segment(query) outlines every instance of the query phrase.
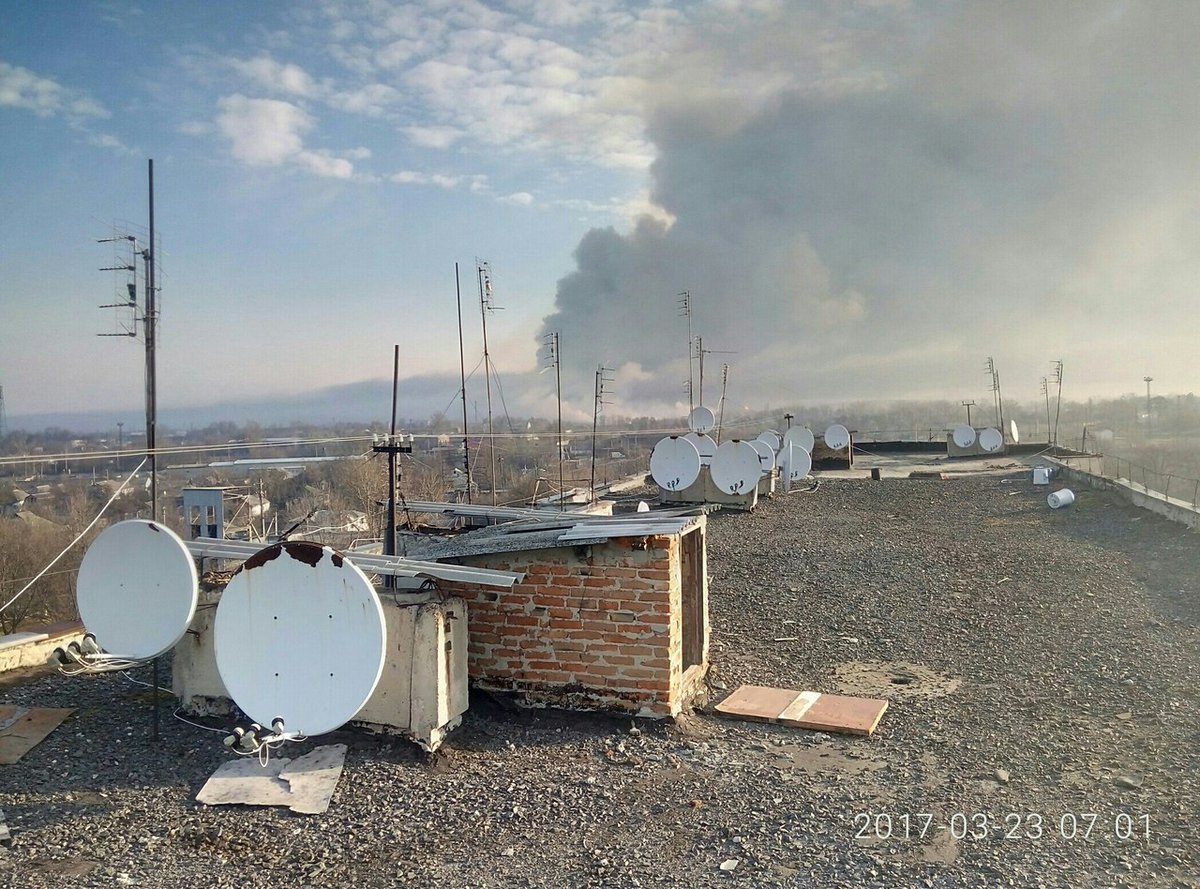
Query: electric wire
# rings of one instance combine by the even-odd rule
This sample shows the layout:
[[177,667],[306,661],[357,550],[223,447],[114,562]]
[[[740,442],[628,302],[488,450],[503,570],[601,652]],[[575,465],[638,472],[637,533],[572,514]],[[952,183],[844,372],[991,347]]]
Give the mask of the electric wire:
[[112,504],[116,500],[148,460],[144,459],[133,471],[104,505],[88,525],[40,572],[24,587],[15,595],[0,607],[0,612],[4,611],[22,596],[64,556],[77,543],[92,529]]

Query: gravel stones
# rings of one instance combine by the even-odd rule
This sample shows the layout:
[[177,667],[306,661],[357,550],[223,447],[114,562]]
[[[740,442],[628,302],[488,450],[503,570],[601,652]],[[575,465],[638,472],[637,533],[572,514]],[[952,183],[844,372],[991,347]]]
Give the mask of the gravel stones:
[[[68,678],[49,673],[0,689],[4,704],[77,707],[79,711],[16,765],[0,770],[0,801],[13,841],[0,849],[0,886],[396,886],[544,887],[809,886],[1200,886],[1195,817],[1200,796],[1197,719],[1200,537],[1102,494],[1083,491],[1071,512],[1050,512],[1023,472],[1004,485],[994,476],[939,482],[825,480],[818,490],[762,502],[754,514],[716,513],[708,524],[714,703],[742,682],[835,692],[848,664],[907,665],[873,738],[844,738],[693,714],[670,723],[587,713],[512,710],[476,693],[464,724],[434,756],[387,737],[342,731],[287,748],[292,757],[320,744],[348,743],[346,765],[328,813],[310,818],[272,809],[207,808],[193,800],[199,787],[228,756],[217,735],[184,725],[164,710],[159,742],[151,741],[146,690],[116,675]],[[951,833],[978,813],[992,817],[983,836]],[[1086,839],[1080,823],[1086,812],[1098,817]],[[943,683],[938,694],[916,693],[925,681]],[[997,763],[1020,780],[996,781]],[[1150,817],[1150,839],[1139,834],[1142,814]],[[1119,778],[1137,775],[1140,788],[1122,787]]]

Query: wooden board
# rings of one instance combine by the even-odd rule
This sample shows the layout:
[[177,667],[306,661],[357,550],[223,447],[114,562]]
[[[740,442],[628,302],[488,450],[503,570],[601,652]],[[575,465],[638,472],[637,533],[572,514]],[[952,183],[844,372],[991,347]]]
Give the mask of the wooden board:
[[0,726],[7,726],[0,730],[0,765],[15,764],[30,750],[43,740],[73,712],[73,708],[19,708],[12,706],[0,706]]
[[715,707],[715,711],[722,716],[768,722],[821,731],[870,736],[877,727],[888,705],[886,700],[871,699],[822,694],[817,692],[742,685]]

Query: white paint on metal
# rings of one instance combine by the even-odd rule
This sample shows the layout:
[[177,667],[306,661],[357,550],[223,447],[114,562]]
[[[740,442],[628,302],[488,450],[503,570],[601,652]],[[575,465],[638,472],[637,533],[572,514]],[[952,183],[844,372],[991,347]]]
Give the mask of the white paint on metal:
[[688,420],[688,426],[691,431],[701,434],[705,434],[711,431],[715,428],[716,418],[714,412],[710,408],[703,406],[697,406],[690,412]]
[[183,541],[163,525],[146,520],[136,519],[117,523],[105,529],[88,548],[80,565],[77,582],[77,605],[83,623],[107,652],[135,659],[153,658],[169,650],[182,638],[196,608],[198,593],[198,576],[194,562]]
[[778,451],[781,447],[783,438],[780,433],[774,430],[769,429],[764,431],[757,436],[757,440],[761,441],[769,445],[773,451]]
[[993,427],[988,427],[979,432],[979,445],[985,452],[992,453],[998,452],[1003,448],[1004,442],[1003,436],[999,430]]
[[845,449],[850,443],[850,435],[848,430],[844,425],[838,424],[833,424],[827,428],[824,434],[824,441],[827,447],[835,451]]
[[710,472],[714,486],[723,493],[733,495],[747,493],[754,489],[762,473],[761,464],[757,451],[747,442],[736,440],[731,440],[722,443],[717,449],[712,461]]
[[682,437],[695,445],[700,455],[700,459],[701,465],[710,465],[712,459],[716,451],[717,445],[714,439],[707,435],[700,433],[690,432]]
[[303,541],[270,546],[248,560],[225,588],[219,603],[213,632],[218,671],[234,702],[253,720],[265,726],[282,717],[287,731],[312,736],[335,730],[355,716],[370,697],[380,677],[385,657],[385,626],[380,600],[362,570],[330,548]]
[[776,462],[775,453],[772,449],[769,443],[760,439],[756,439],[747,443],[755,450],[759,457],[760,465],[760,470],[763,475],[769,474],[775,467]]
[[655,482],[663,489],[673,491],[685,489],[692,485],[699,476],[701,465],[700,453],[694,442],[684,437],[672,436],[661,440],[655,445],[650,458],[650,470]]
[[975,444],[977,436],[976,430],[971,426],[965,424],[956,426],[952,433],[952,438],[956,446],[963,449],[968,448]]
[[811,429],[806,426],[793,426],[786,431],[783,438],[783,444],[794,444],[811,454],[815,444],[815,437]]

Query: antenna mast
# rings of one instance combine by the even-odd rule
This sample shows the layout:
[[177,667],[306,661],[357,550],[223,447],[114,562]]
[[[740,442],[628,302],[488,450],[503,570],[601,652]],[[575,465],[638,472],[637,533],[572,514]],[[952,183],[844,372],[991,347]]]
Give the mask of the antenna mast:
[[455,268],[457,309],[458,313],[458,327],[460,354],[461,393],[463,416],[463,460],[466,483],[466,502],[471,503],[471,478],[468,443],[467,412],[467,400],[465,384],[466,379],[465,368],[465,357],[463,335],[461,292],[459,272],[459,265],[456,261]]
[[496,506],[496,460],[494,444],[493,418],[491,396],[490,375],[491,367],[488,347],[487,326],[487,317],[489,312],[494,310],[489,263],[476,259],[479,286],[482,328],[483,358],[487,399],[488,435],[488,445],[490,460],[490,484],[492,505]]
[[718,413],[716,433],[716,441],[719,446],[720,443],[722,426],[723,424],[723,414],[726,398],[727,385],[729,372],[729,364],[722,364],[722,392],[718,407]]
[[693,396],[694,389],[693,378],[693,334],[690,291],[686,290],[679,293],[677,302],[679,309],[679,316],[687,318],[688,326],[688,343],[687,350],[689,365],[689,374],[687,386],[689,401],[689,415],[696,405]]
[[555,331],[546,334],[545,339],[548,349],[549,366],[555,370],[556,382],[557,412],[557,432],[556,445],[559,474],[559,495],[560,511],[565,509],[565,495],[562,419],[561,374],[560,331]]
[[595,376],[595,392],[592,439],[590,490],[591,502],[595,502],[596,462],[598,417],[604,403],[605,383],[614,381],[612,377],[606,376],[612,370],[601,365],[597,369]]
[[1057,384],[1057,394],[1054,424],[1054,431],[1053,444],[1057,448],[1059,421],[1061,406],[1061,399],[1063,372],[1063,362],[1061,359],[1054,362],[1055,374],[1055,380]]
[[[384,541],[384,555],[396,556],[396,509],[398,472],[397,467],[398,453],[412,453],[412,444],[404,444],[404,435],[396,436],[396,425],[399,359],[400,347],[397,343],[394,347],[394,362],[391,419],[389,435],[385,444],[375,444],[372,449],[374,453],[388,453],[388,501],[387,536]],[[394,589],[396,585],[395,577],[388,575],[385,579],[385,588]]]

